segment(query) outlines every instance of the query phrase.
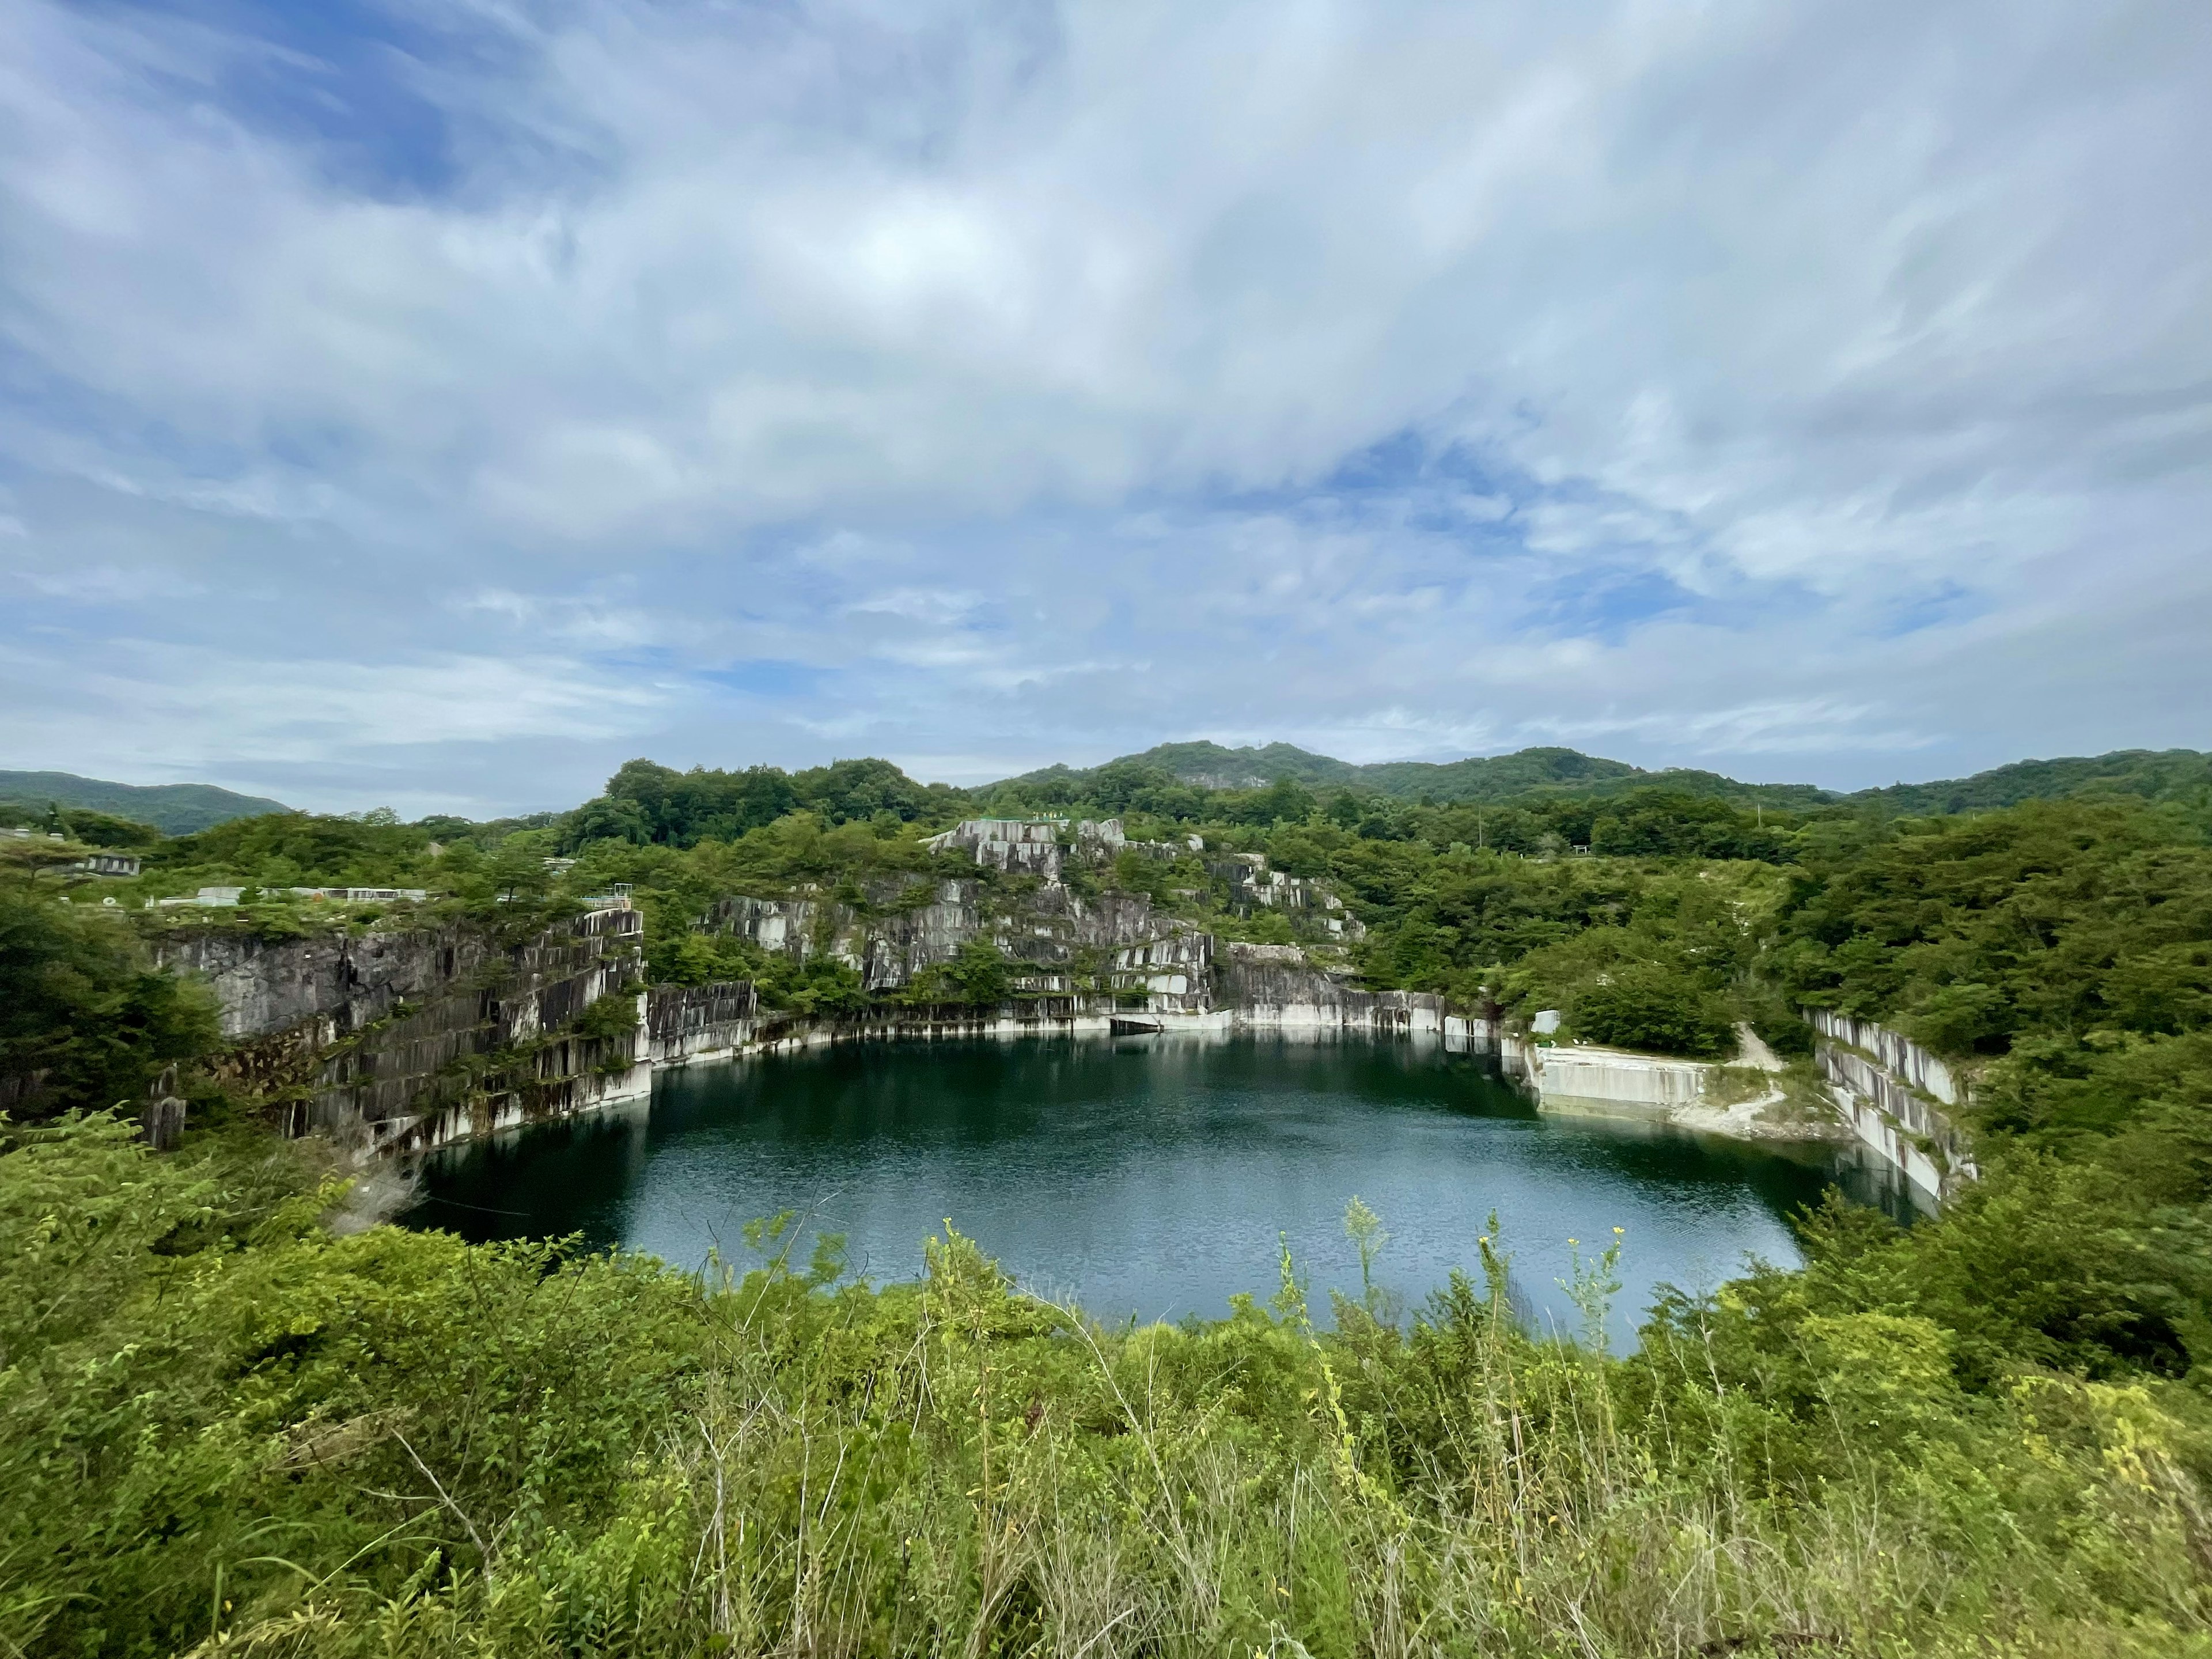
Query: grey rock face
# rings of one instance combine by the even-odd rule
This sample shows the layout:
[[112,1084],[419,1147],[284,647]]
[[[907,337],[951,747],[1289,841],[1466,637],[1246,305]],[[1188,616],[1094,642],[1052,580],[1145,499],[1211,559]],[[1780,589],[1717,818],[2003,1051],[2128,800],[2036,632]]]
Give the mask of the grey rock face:
[[[647,1092],[653,1068],[775,1043],[986,1030],[1096,1030],[1131,1012],[1205,1022],[1384,1032],[1441,1030],[1439,998],[1356,992],[1295,947],[1227,945],[1156,908],[1146,896],[1111,890],[1087,896],[1063,880],[1072,858],[1099,862],[1127,847],[1118,821],[1075,825],[981,821],[948,833],[982,864],[1036,880],[885,878],[841,900],[815,890],[782,897],[726,896],[700,924],[801,963],[825,957],[854,968],[871,993],[897,993],[976,939],[991,941],[1015,966],[1016,998],[999,1007],[888,1002],[860,1019],[831,1020],[765,1009],[750,982],[640,990],[643,916],[624,906],[592,912],[522,945],[503,946],[479,927],[458,927],[271,941],[216,927],[170,935],[161,948],[165,965],[204,976],[216,987],[233,1048],[220,1067],[240,1087],[284,1103],[287,1127],[362,1137],[380,1148],[416,1147]],[[1333,895],[1239,859],[1253,903],[1341,913]],[[635,1031],[586,1037],[575,1027],[587,1009],[614,994],[636,997]]]
[[392,1146],[431,1144],[498,1123],[574,1110],[647,1087],[643,1027],[629,1036],[587,1037],[571,1030],[587,1008],[611,994],[638,994],[643,916],[626,908],[592,911],[520,945],[501,945],[483,929],[465,925],[350,938],[341,933],[268,941],[228,929],[172,935],[156,951],[162,965],[208,978],[221,1003],[222,1031],[238,1043],[216,1066],[217,1074],[249,1091],[283,1101],[283,1126],[295,1134],[313,1128]]
[[1443,998],[1431,994],[1399,991],[1368,992],[1350,988],[1341,976],[1313,968],[1297,947],[1232,944],[1227,946],[1217,975],[1218,996],[1243,1024],[1390,1032],[1442,1032],[1447,1010]]
[[945,881],[926,893],[890,886],[866,894],[872,915],[836,901],[810,896],[780,899],[730,897],[710,911],[706,927],[746,939],[765,951],[804,962],[825,955],[857,970],[869,991],[892,991],[906,987],[926,968],[948,963],[971,939],[988,939],[1016,962],[1047,973],[1069,970],[1085,953],[1108,953],[1127,945],[1188,931],[1184,925],[1161,915],[1144,896],[1109,891],[1087,902],[1064,886],[1047,886],[991,905],[982,882]]
[[740,981],[693,987],[657,987],[649,991],[647,1000],[647,1058],[655,1066],[683,1064],[698,1054],[729,1051],[750,1043],[757,1029],[760,1000],[752,982]]

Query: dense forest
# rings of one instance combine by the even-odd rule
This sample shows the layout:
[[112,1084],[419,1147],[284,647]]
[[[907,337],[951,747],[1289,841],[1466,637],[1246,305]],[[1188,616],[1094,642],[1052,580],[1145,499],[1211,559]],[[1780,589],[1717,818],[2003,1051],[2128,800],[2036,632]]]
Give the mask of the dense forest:
[[[638,762],[575,812],[509,824],[266,815],[170,837],[66,810],[46,838],[0,848],[0,1080],[41,1070],[72,1114],[5,1127],[0,1191],[0,1644],[21,1652],[1407,1654],[2212,1654],[2212,808],[2190,790],[2116,791],[1931,817],[1849,801],[1780,805],[1666,785],[1440,803],[1321,778],[1218,790],[1135,762],[965,793],[916,785],[884,763],[684,774]],[[1524,1329],[1507,1293],[1514,1240],[1491,1233],[1450,1290],[1410,1310],[1389,1297],[1386,1218],[1346,1214],[1372,1272],[1364,1294],[1312,1306],[1297,1261],[1222,1322],[1111,1329],[1023,1296],[949,1227],[902,1285],[854,1282],[834,1249],[794,1261],[790,1218],[768,1218],[703,1276],[557,1243],[471,1246],[442,1233],[331,1230],[345,1182],[313,1143],[278,1143],[205,1084],[184,1147],[153,1156],[106,1109],[218,1046],[205,994],[147,967],[148,900],[222,883],[248,890],[220,925],[264,930],[383,925],[380,905],[314,910],[284,890],[313,884],[424,888],[428,909],[525,929],[614,880],[635,886],[655,979],[691,982],[748,973],[786,1006],[836,1014],[866,1002],[852,975],[770,961],[692,924],[723,894],[846,893],[978,871],[922,845],[928,833],[975,811],[1105,816],[1164,849],[1079,878],[1138,890],[1191,924],[1338,952],[1360,981],[1565,1013],[1570,1033],[1675,1053],[1722,1054],[1739,1019],[1801,1047],[1802,1006],[1878,1017],[1971,1071],[1980,1183],[1914,1228],[1836,1203],[1802,1218],[1802,1270],[1757,1266],[1711,1297],[1664,1297],[1626,1355],[1603,1344],[1613,1257],[1587,1251],[1573,1289],[1593,1316],[1578,1339]],[[1209,857],[1249,852],[1339,892],[1364,933],[1332,942],[1296,916],[1240,908]],[[135,881],[68,884],[63,862],[89,846],[131,846],[146,861]],[[991,961],[958,964],[979,1000],[1004,993]]]

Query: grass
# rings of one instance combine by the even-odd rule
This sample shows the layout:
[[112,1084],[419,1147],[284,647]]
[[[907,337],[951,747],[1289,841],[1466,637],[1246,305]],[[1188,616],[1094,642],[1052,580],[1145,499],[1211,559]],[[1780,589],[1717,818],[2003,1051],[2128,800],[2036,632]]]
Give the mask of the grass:
[[[789,1218],[752,1230],[760,1265],[685,1276],[643,1261],[376,1228],[334,1238],[315,1219],[338,1196],[242,1138],[212,1153],[155,1160],[94,1118],[21,1137],[0,1159],[0,1652],[44,1653],[1246,1656],[2206,1653],[2205,1421],[2192,1389],[2145,1378],[2100,1382],[2020,1365],[1978,1391],[1956,1380],[1947,1330],[1925,1316],[1803,1311],[1737,1295],[1662,1305],[1633,1355],[1608,1354],[1601,1339],[1614,1258],[1584,1258],[1571,1287],[1588,1322],[1582,1340],[1537,1339],[1513,1316],[1501,1243],[1402,1324],[1378,1284],[1317,1329],[1291,1262],[1273,1297],[1213,1323],[1109,1328],[1019,1291],[949,1227],[912,1285],[845,1284],[833,1250],[794,1265]],[[1378,1245],[1380,1220],[1356,1207],[1354,1237]]]

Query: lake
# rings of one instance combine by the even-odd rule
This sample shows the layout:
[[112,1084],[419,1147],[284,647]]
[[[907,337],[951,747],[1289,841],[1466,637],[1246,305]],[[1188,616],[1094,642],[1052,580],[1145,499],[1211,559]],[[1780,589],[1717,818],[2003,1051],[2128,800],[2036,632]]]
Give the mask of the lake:
[[1622,1231],[1621,1291],[1608,1325],[1625,1341],[1663,1282],[1703,1291],[1739,1273],[1750,1255],[1794,1266],[1799,1257],[1785,1218],[1835,1183],[1854,1200],[1909,1214],[1901,1183],[1857,1147],[1759,1146],[1688,1133],[1638,1116],[1542,1115],[1487,1057],[1451,1053],[1436,1041],[1310,1040],[1241,1036],[855,1043],[665,1072],[647,1102],[442,1149],[421,1160],[422,1198],[404,1219],[477,1238],[575,1234],[695,1268],[714,1248],[744,1266],[744,1223],[787,1209],[804,1212],[807,1232],[842,1232],[854,1272],[879,1282],[918,1276],[923,1238],[951,1220],[1026,1285],[1111,1320],[1222,1316],[1237,1291],[1267,1300],[1279,1285],[1279,1237],[1285,1237],[1322,1317],[1328,1287],[1358,1291],[1359,1264],[1342,1218],[1355,1194],[1381,1217],[1388,1233],[1375,1277],[1411,1309],[1459,1266],[1480,1281],[1478,1241],[1494,1211],[1518,1302],[1532,1317],[1571,1327],[1578,1319],[1562,1288],[1578,1239],[1586,1255]]

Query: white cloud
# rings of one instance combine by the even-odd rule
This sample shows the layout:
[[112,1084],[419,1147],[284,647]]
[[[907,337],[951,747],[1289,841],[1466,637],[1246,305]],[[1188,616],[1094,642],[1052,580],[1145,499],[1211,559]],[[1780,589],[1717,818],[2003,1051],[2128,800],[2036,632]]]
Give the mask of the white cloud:
[[[410,27],[482,31],[498,49],[344,55],[179,22],[0,0],[0,346],[27,368],[0,402],[18,590],[61,606],[134,584],[173,603],[104,642],[34,611],[8,641],[33,682],[83,651],[135,661],[138,720],[173,752],[337,769],[392,743],[385,689],[409,662],[515,703],[507,722],[392,702],[428,744],[576,739],[575,789],[618,742],[665,743],[671,760],[806,759],[822,738],[918,757],[1084,757],[1195,732],[1297,737],[1370,758],[1554,738],[1857,782],[1881,762],[1979,764],[2039,748],[2191,739],[2203,700],[2212,429],[2211,22],[2197,5],[1352,7],[1072,5],[1049,11],[819,4],[759,14],[601,2],[403,14]],[[406,105],[446,143],[426,178],[396,127],[318,138],[241,88],[276,60],[345,111]],[[750,754],[715,720],[735,664],[806,667],[746,700],[784,709]],[[137,751],[66,720],[14,739],[97,770]],[[398,75],[381,100],[349,100],[368,73]],[[286,628],[325,654],[307,684]]]

